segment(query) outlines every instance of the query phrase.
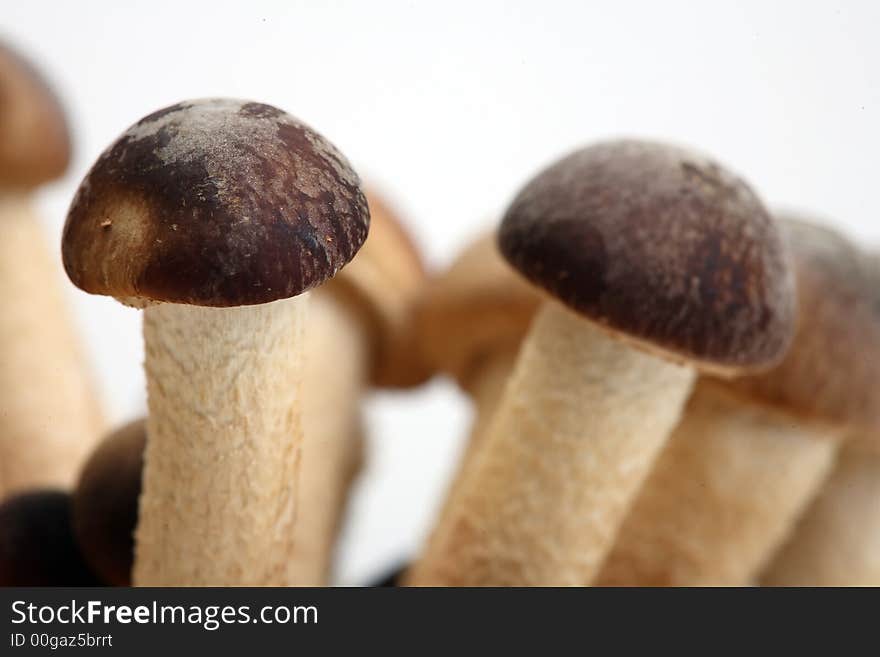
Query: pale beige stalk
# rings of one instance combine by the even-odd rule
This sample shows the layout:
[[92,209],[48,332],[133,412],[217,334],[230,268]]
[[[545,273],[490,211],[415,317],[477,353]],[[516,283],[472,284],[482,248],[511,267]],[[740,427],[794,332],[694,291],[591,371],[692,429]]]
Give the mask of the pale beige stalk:
[[369,236],[356,256],[337,275],[314,292],[311,303],[303,397],[304,442],[300,484],[301,503],[294,540],[294,554],[289,567],[289,581],[295,585],[325,586],[330,579],[334,544],[344,514],[351,485],[361,465],[364,450],[361,403],[369,385],[408,387],[420,383],[430,373],[414,358],[411,326],[411,307],[424,282],[425,273],[419,254],[396,215],[375,194],[369,193],[371,220]]
[[599,585],[683,586],[747,585],[785,538],[818,485],[828,473],[837,447],[834,433],[784,414],[743,402],[711,384],[698,384],[683,416],[628,515],[613,548],[595,583]]
[[303,391],[303,443],[298,495],[299,507],[294,535],[293,555],[288,565],[289,584],[301,586],[322,586],[328,583],[335,539],[345,508],[349,488],[363,458],[363,447],[360,405],[366,384],[369,364],[369,339],[355,310],[331,293],[319,289],[311,295],[306,342],[305,371]]
[[580,585],[592,577],[611,543],[627,507],[677,420],[692,385],[694,370],[671,363],[622,343],[564,307],[548,302],[535,320],[484,440],[483,447],[461,485],[444,527],[436,533],[408,581],[414,585]]
[[59,268],[26,193],[8,191],[0,192],[0,322],[0,498],[15,491],[35,487],[67,487],[72,485],[81,464],[103,432],[103,422],[93,388],[63,298]]
[[305,295],[247,307],[213,308],[164,303],[144,308],[144,329],[149,408],[148,433],[133,580],[139,586],[184,585],[286,585],[294,531],[298,458],[301,445],[299,384],[303,365],[302,335],[306,321]]
[[761,580],[763,586],[880,586],[880,454],[844,448],[839,456],[834,468],[818,497],[803,516],[783,548],[774,558]]
[[484,443],[484,438],[515,364],[518,349],[514,347],[500,349],[487,355],[460,384],[472,399],[474,415],[469,435],[464,446],[464,451],[459,460],[459,467],[448,487],[446,498],[431,537],[442,535],[448,531],[448,524],[453,511],[458,507],[457,497],[463,489],[462,484],[472,469]]
[[466,444],[466,455],[470,455],[476,447],[480,444],[504,391],[505,386],[515,365],[520,342],[514,344],[501,346],[495,351],[489,353],[473,368],[466,378],[461,379],[460,384],[470,397],[474,408],[474,415],[469,437]]

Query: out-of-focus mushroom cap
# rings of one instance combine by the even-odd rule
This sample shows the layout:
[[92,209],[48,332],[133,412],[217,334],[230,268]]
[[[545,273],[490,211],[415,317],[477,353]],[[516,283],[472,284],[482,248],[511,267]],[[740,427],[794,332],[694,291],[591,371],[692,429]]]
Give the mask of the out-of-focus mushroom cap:
[[526,278],[564,304],[623,339],[677,361],[686,361],[706,370],[729,375],[770,367],[782,358],[793,334],[794,288],[789,259],[776,224],[747,184],[703,155],[664,144],[625,140],[603,143],[577,151],[552,165],[527,183],[508,208],[498,234],[502,254]]
[[18,494],[5,500],[0,506],[0,586],[97,586],[101,583],[88,568],[74,539],[70,521],[70,496],[63,491],[49,490],[40,490]]
[[412,316],[413,304],[421,293],[427,277],[425,266],[418,248],[400,217],[383,198],[374,191],[367,191],[367,198],[370,210],[370,232],[364,245],[348,266],[326,287],[327,291],[338,294],[357,305],[368,319],[373,342],[371,376],[374,384],[385,387],[411,387],[423,382],[431,375],[431,370],[421,358],[413,337]]
[[0,43],[0,187],[32,187],[61,176],[68,166],[71,152],[70,138],[63,110],[58,100],[45,81],[34,68],[5,44]]
[[785,213],[779,217],[794,258],[797,283],[799,315],[794,341],[784,360],[772,370],[729,382],[731,389],[750,398],[795,414],[840,427],[859,428],[880,436],[880,266],[840,233],[814,222]]
[[138,517],[138,505],[141,488],[144,449],[146,444],[146,425],[143,419],[123,426],[106,437],[90,457],[82,471],[72,501],[74,531],[84,557],[94,571],[108,584],[119,586],[130,586],[133,562],[134,534]]

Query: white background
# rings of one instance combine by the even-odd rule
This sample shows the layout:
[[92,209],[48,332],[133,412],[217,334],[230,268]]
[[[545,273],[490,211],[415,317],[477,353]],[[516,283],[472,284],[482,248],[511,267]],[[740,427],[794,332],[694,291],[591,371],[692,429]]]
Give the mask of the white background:
[[[69,108],[77,154],[67,177],[39,194],[51,239],[57,245],[67,204],[90,162],[128,125],[150,111],[186,98],[218,95],[250,98],[278,105],[312,124],[345,152],[365,178],[378,184],[404,210],[430,263],[438,268],[501,210],[521,182],[547,161],[585,142],[614,135],[639,135],[679,141],[706,150],[748,178],[771,206],[795,207],[821,214],[864,243],[880,244],[880,190],[878,184],[880,73],[877,40],[880,4],[875,2],[483,2],[182,2],[57,2],[5,0],[0,11],[0,33],[38,60]],[[340,582],[358,583],[415,550],[428,526],[470,418],[466,401],[449,382],[439,381],[411,395],[376,395],[369,401],[370,463],[359,485],[341,556]],[[108,413],[117,422],[144,412],[139,314],[109,299],[84,295],[66,284],[100,382]]]

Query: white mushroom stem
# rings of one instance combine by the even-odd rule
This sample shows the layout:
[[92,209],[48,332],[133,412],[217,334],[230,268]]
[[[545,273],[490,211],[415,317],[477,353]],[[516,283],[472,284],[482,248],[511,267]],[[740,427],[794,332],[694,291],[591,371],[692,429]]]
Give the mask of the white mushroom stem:
[[136,586],[204,585],[285,585],[294,533],[298,462],[301,443],[300,418],[300,383],[303,371],[302,337],[307,318],[306,294],[295,298],[262,305],[228,308],[209,308],[165,303],[144,308],[144,329],[149,411],[148,430],[133,579]]
[[434,536],[408,582],[414,585],[580,585],[592,577],[613,539],[625,511],[680,414],[694,379],[693,371],[628,346],[558,304],[548,302],[538,314],[474,462],[448,510],[448,519]]
[[687,586],[748,585],[793,527],[796,520],[829,471],[837,446],[829,432],[797,421],[790,416],[742,402],[713,386],[700,384],[691,399],[680,424],[676,428],[621,529],[620,534],[596,583],[602,585]]
[[360,466],[363,452],[360,404],[366,384],[369,361],[369,341],[360,318],[350,306],[331,292],[318,289],[312,295],[310,301],[303,396],[303,443],[299,483],[299,504],[294,539],[294,552],[289,564],[289,584],[305,586],[323,586],[328,582],[335,542],[345,508],[351,483]]
[[880,586],[880,455],[846,449],[841,453],[831,474],[818,497],[803,516],[784,547],[774,558],[761,580],[763,586]]
[[46,239],[26,192],[0,191],[0,322],[0,482],[0,498],[16,490],[43,486],[66,487],[72,485],[81,464],[103,432],[103,422],[90,378],[64,302],[57,260],[47,247]]

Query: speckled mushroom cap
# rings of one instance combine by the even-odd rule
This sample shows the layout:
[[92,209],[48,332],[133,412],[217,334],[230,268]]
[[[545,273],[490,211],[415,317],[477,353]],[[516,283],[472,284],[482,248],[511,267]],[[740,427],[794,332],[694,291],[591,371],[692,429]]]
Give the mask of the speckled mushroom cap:
[[56,97],[35,69],[6,45],[0,42],[0,187],[32,187],[60,176],[68,166],[71,149],[69,135],[63,111]]
[[498,238],[502,254],[524,276],[564,304],[623,339],[677,361],[685,361],[725,376],[771,365],[782,357],[793,332],[794,290],[789,258],[776,225],[747,184],[702,155],[664,144],[641,141],[620,140],[584,148],[560,160],[531,180],[515,197],[502,222]]
[[518,275],[498,253],[494,232],[478,238],[462,252],[445,272],[431,280],[416,308],[416,325],[421,347],[426,359],[437,369],[449,373],[461,382],[466,380],[473,370],[489,353],[508,347],[515,348],[525,336],[541,296]]
[[134,535],[138,517],[138,506],[142,480],[143,456],[147,438],[145,421],[141,419],[122,426],[105,438],[92,454],[84,467],[72,496],[72,523],[74,532],[84,558],[94,572],[109,585],[130,586],[133,563]]
[[841,234],[829,228],[787,214],[779,216],[795,262],[799,313],[795,338],[784,360],[776,367],[762,374],[728,382],[731,390],[778,409],[839,427],[880,433],[880,273],[869,257]]
[[427,277],[425,266],[419,251],[398,213],[374,190],[368,190],[366,194],[370,212],[370,233],[365,243],[349,265],[326,287],[327,291],[342,295],[359,306],[368,320],[372,334],[373,344],[371,376],[376,385],[390,387],[409,387],[423,382],[430,374],[430,370],[421,359],[412,338],[412,308],[424,285]]
[[102,154],[85,177],[73,201],[64,230],[62,248],[64,267],[74,284],[88,292],[128,299],[223,307],[257,304],[295,296],[331,277],[353,257],[367,236],[370,214],[356,174],[340,152],[315,131],[280,109],[260,103],[226,99],[208,99],[177,103],[139,120]]

